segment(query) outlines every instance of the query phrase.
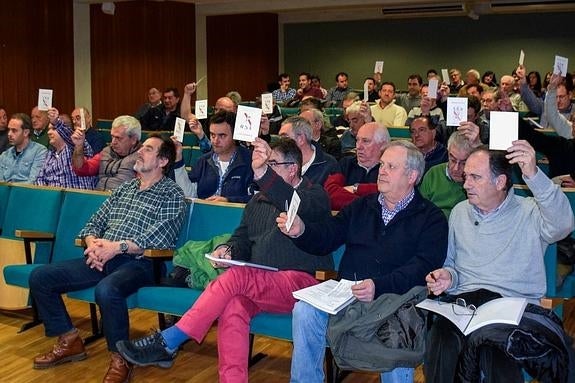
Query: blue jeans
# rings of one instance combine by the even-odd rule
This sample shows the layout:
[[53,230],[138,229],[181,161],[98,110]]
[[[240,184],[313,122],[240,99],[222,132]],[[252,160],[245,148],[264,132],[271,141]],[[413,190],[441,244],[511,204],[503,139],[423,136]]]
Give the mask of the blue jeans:
[[[304,302],[300,301],[295,304],[293,311],[292,329],[293,337],[293,348],[290,383],[324,383],[324,362],[326,342],[326,337],[329,314],[315,308]],[[397,368],[381,374],[381,383],[413,383],[413,368]]]
[[126,298],[143,286],[154,284],[152,262],[145,259],[136,259],[132,256],[119,254],[106,263],[102,272],[87,266],[84,257],[56,263],[43,265],[32,271],[29,280],[30,292],[37,305],[38,313],[44,324],[46,336],[60,336],[74,328],[62,298],[60,294],[84,289],[95,286],[95,300],[99,307],[105,335],[109,351],[116,351],[115,343],[119,340],[125,340],[129,338],[129,319]]

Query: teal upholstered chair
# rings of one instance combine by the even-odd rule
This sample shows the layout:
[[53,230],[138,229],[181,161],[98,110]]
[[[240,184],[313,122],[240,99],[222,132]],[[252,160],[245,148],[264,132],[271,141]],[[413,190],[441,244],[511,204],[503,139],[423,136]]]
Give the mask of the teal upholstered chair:
[[[63,192],[63,198],[58,207],[59,213],[56,227],[52,235],[53,245],[51,251],[45,256],[41,258],[37,255],[32,263],[28,258],[26,264],[11,265],[4,267],[4,276],[7,283],[18,286],[28,288],[29,276],[33,269],[44,263],[58,262],[70,259],[83,257],[83,250],[74,244],[76,236],[91,216],[108,197],[110,193],[83,190],[69,189]],[[35,242],[44,240],[42,232],[31,230],[19,230],[17,234],[27,242]],[[35,311],[33,322],[25,325],[23,329],[28,328],[39,323]]]

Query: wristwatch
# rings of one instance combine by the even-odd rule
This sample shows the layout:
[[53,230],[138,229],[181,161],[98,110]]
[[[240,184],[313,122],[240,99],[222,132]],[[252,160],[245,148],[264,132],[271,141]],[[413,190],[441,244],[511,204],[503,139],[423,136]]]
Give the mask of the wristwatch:
[[359,183],[355,183],[352,187],[352,190],[354,194],[357,194]]
[[121,240],[120,243],[119,247],[122,254],[126,254],[127,253],[129,248],[128,244],[125,240]]

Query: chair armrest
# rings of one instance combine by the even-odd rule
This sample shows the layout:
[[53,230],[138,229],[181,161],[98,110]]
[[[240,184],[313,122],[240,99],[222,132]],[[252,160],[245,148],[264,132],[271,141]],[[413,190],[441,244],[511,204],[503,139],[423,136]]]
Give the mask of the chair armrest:
[[54,240],[54,233],[29,230],[15,230],[15,236],[19,238],[34,240],[32,239]]
[[[55,237],[54,233],[37,231],[29,230],[15,230],[15,236],[23,239],[26,263],[28,264],[32,264],[32,250],[31,243],[37,241],[45,241],[54,242]],[[51,262],[53,246],[50,252],[49,259]]]
[[156,258],[172,258],[174,254],[174,249],[145,249],[143,253],[144,257],[153,259]]
[[338,275],[337,271],[331,270],[317,270],[315,273],[315,278],[319,281],[325,281],[331,279],[337,279],[337,275]]
[[552,298],[545,297],[541,298],[540,303],[542,307],[551,310],[561,305],[565,302],[565,298]]

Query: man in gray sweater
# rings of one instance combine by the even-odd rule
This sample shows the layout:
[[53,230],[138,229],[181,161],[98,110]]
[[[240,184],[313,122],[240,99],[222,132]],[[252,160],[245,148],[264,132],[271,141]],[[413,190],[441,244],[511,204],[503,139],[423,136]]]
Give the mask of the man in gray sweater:
[[[543,258],[547,245],[566,237],[574,229],[574,217],[567,197],[536,165],[535,151],[526,141],[518,140],[505,152],[490,151],[485,147],[476,148],[468,158],[465,165],[465,188],[468,199],[459,203],[452,211],[449,222],[449,237],[447,257],[444,266],[427,275],[426,279],[428,287],[433,294],[439,295],[446,291],[448,299],[464,298],[467,304],[478,306],[492,299],[500,297],[525,297],[529,303],[538,304],[546,289],[546,278]],[[425,360],[425,374],[427,382],[445,382],[454,380],[459,355],[465,342],[463,334],[447,320],[441,317],[433,322],[429,335]],[[481,356],[482,371],[488,382],[510,382],[523,381],[520,368],[502,352],[492,349],[485,349]],[[511,179],[511,166],[517,163],[521,170],[523,178],[533,194],[534,198],[525,198],[513,195]]]

